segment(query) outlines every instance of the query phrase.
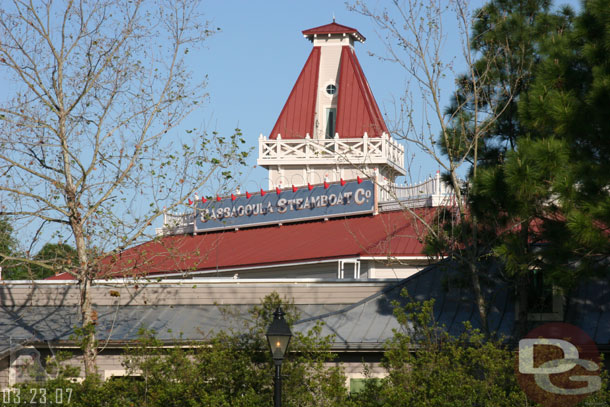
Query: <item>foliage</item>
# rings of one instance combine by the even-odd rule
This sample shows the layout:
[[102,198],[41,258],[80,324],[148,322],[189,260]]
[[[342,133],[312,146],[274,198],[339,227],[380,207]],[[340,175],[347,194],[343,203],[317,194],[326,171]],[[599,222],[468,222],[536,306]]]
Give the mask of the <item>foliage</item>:
[[[281,300],[278,294],[274,293],[264,298],[260,306],[253,307],[250,311],[251,319],[244,321],[235,320],[235,331],[216,333],[205,346],[185,347],[173,347],[168,350],[161,349],[159,342],[148,333],[144,334],[139,345],[132,349],[125,363],[131,372],[139,373],[142,380],[132,381],[128,384],[124,383],[126,379],[114,379],[130,387],[129,395],[139,401],[138,405],[159,406],[211,405],[218,406],[268,406],[273,396],[273,368],[265,335],[266,329],[271,321],[273,312],[280,305],[287,311],[287,321],[291,324],[299,318],[294,305]],[[344,376],[339,368],[329,368],[324,365],[335,357],[330,351],[330,342],[332,338],[320,336],[321,326],[317,326],[305,333],[295,332],[281,370],[285,378],[283,382],[283,401],[286,406],[344,406],[347,395]],[[226,317],[232,320],[232,309],[226,309]],[[168,382],[176,384],[168,387]]]
[[487,340],[481,332],[465,325],[463,332],[456,337],[452,336],[433,319],[433,300],[418,302],[408,300],[404,306],[394,302],[394,313],[400,325],[400,329],[395,330],[393,338],[387,342],[383,365],[387,372],[387,377],[377,381],[370,382],[363,391],[354,396],[356,404],[368,407],[405,405],[414,406],[454,406],[458,405],[495,406],[520,406],[527,405],[525,396],[519,388],[514,375],[514,354],[500,342]]
[[610,128],[607,117],[610,106],[610,48],[608,40],[610,33],[610,8],[607,0],[591,0],[583,3],[582,13],[576,17],[572,26],[557,35],[548,36],[542,46],[543,59],[536,70],[536,79],[528,96],[519,106],[523,121],[527,123],[538,138],[558,138],[565,141],[565,152],[569,157],[570,182],[559,183],[553,186],[557,191],[563,214],[566,220],[564,233],[552,242],[571,254],[573,263],[585,273],[606,268],[610,247],[607,228],[610,223],[610,165],[607,158],[610,154],[608,139]]
[[540,59],[539,44],[547,34],[563,31],[572,18],[572,12],[568,7],[556,12],[551,11],[551,0],[526,1],[522,0],[491,0],[475,11],[470,38],[470,47],[477,58],[456,81],[457,89],[445,112],[453,117],[448,145],[442,137],[438,137],[446,155],[455,155],[454,151],[473,145],[476,134],[471,129],[481,128],[476,150],[470,147],[467,160],[472,164],[471,171],[474,176],[478,165],[496,165],[502,161],[506,151],[515,150],[518,139],[528,133],[528,128],[518,117],[518,103],[522,95],[527,92],[534,78],[535,67]]
[[[400,326],[386,344],[382,365],[387,374],[384,378],[366,380],[364,389],[348,396],[341,368],[325,365],[335,357],[328,349],[332,338],[320,336],[319,326],[308,332],[294,335],[284,365],[283,406],[389,407],[406,405],[415,407],[460,406],[502,407],[535,406],[518,387],[515,374],[515,353],[499,340],[491,340],[468,324],[454,337],[433,318],[434,300],[419,302],[413,300],[403,291],[404,300],[393,303],[395,316]],[[264,299],[260,305],[250,310],[250,319],[235,321],[235,332],[219,332],[211,335],[208,343],[204,345],[176,339],[176,345],[169,346],[155,338],[154,332],[141,329],[139,340],[126,350],[125,365],[130,376],[116,377],[103,381],[96,375],[91,375],[79,384],[70,379],[79,373],[62,363],[70,358],[64,353],[57,353],[54,360],[47,360],[46,369],[51,379],[18,386],[22,401],[28,396],[40,405],[43,392],[50,401],[60,396],[64,397],[63,405],[75,407],[172,406],[269,406],[273,395],[273,367],[264,335],[274,310],[279,304],[288,311],[288,320],[292,323],[298,319],[294,306],[283,301],[274,293]],[[610,399],[607,372],[602,373],[605,388],[582,402],[582,406],[607,403]],[[6,406],[31,405],[24,401],[16,403],[14,392]],[[226,308],[226,318],[237,317],[235,309]]]
[[[477,308],[483,330],[488,334],[488,305],[484,296],[489,253],[496,242],[497,230],[492,222],[481,218],[471,210],[473,180],[480,165],[498,165],[503,161],[506,151],[516,148],[517,139],[527,131],[518,118],[518,102],[532,81],[534,68],[539,59],[538,44],[546,33],[561,30],[571,18],[569,10],[558,13],[550,12],[550,0],[491,0],[473,13],[467,1],[460,0],[424,2],[408,0],[395,2],[379,11],[358,0],[352,8],[371,18],[384,34],[387,53],[382,59],[393,62],[405,70],[408,81],[413,82],[415,90],[408,89],[397,110],[401,112],[394,135],[419,148],[436,162],[443,173],[442,178],[455,193],[454,208],[439,209],[439,216],[426,224],[426,253],[435,256],[450,256],[458,263],[472,286],[474,303]],[[446,56],[444,26],[449,19],[456,25],[462,53],[459,57],[465,65],[464,72],[455,78],[456,89],[447,108],[443,108],[441,80],[447,75],[455,75],[453,64]],[[412,106],[421,106],[423,120],[415,117]],[[462,174],[468,174],[469,180],[461,181]],[[417,218],[410,208],[404,209]],[[418,91],[419,95],[412,97],[410,93]]]
[[[582,14],[575,17],[569,8],[557,14],[541,14],[543,29],[537,29],[537,24],[530,20],[531,45],[533,52],[526,85],[522,86],[510,110],[510,121],[514,126],[499,126],[497,135],[485,142],[497,147],[497,138],[515,135],[508,148],[498,151],[493,160],[482,161],[483,167],[473,173],[470,184],[474,186],[469,197],[472,217],[478,221],[481,240],[489,243],[490,252],[498,256],[504,264],[508,276],[515,284],[519,304],[518,333],[525,334],[528,314],[548,296],[539,292],[532,296],[531,286],[543,285],[548,293],[553,285],[568,290],[584,278],[607,267],[607,257],[610,253],[607,225],[610,220],[610,182],[606,140],[609,130],[606,119],[610,89],[608,85],[609,69],[606,38],[610,28],[607,22],[608,1],[585,2]],[[502,29],[502,25],[487,25],[494,28],[485,35]],[[517,11],[513,10],[503,21],[511,21]]]
[[[138,341],[126,350],[125,364],[130,376],[116,377],[103,382],[97,375],[90,375],[82,384],[70,383],[69,377],[74,371],[65,371],[44,384],[48,394],[54,394],[55,389],[68,387],[73,389],[71,402],[68,406],[191,406],[269,406],[273,398],[273,377],[274,367],[264,334],[277,306],[282,306],[287,312],[287,320],[291,325],[299,318],[294,305],[281,300],[276,292],[263,299],[260,305],[249,310],[250,319],[237,319],[236,310],[229,307],[224,310],[225,317],[234,321],[234,331],[210,333],[210,339],[205,344],[193,343],[176,338],[177,345],[169,346],[155,338],[154,332],[142,330]],[[346,406],[348,402],[344,375],[339,367],[329,367],[324,364],[332,361],[335,355],[329,351],[332,338],[320,336],[321,324],[306,332],[294,332],[283,367],[283,404],[287,406]],[[34,383],[21,388],[22,394],[27,394],[29,389],[41,385]]]
[[[521,105],[530,98],[530,90],[537,86],[538,66],[546,60],[544,45],[549,37],[560,36],[571,27],[574,16],[570,8],[565,7],[557,11],[552,10],[550,1],[491,0],[476,11],[469,45],[478,58],[456,82],[457,89],[447,112],[453,119],[448,133],[443,133],[439,140],[447,156],[470,147],[467,160],[471,165],[463,190],[468,210],[468,216],[441,218],[441,234],[428,237],[428,250],[451,256],[481,284],[485,283],[492,257],[499,258],[505,264],[508,279],[515,284],[519,305],[519,327],[524,331],[529,308],[528,299],[534,279],[532,272],[545,266],[544,280],[548,290],[553,279],[562,278],[564,288],[574,273],[562,274],[567,263],[563,245],[547,246],[551,234],[561,235],[563,230],[558,214],[557,196],[561,186],[569,182],[569,161],[563,152],[568,145],[559,140],[549,140],[538,143],[530,122],[523,120]],[[485,330],[489,303],[481,306],[479,301],[481,319]],[[552,253],[548,261],[541,261],[542,256]],[[445,134],[450,134],[449,143],[444,142]],[[480,290],[475,283],[472,287],[476,294]],[[479,138],[472,129],[480,128]]]
[[0,216],[0,267],[2,267],[2,279],[11,280],[43,279],[57,273],[69,270],[78,262],[75,249],[70,245],[63,243],[48,243],[43,246],[37,254],[30,258],[26,255],[21,253],[14,235],[14,227],[6,216]]
[[27,261],[22,260],[24,256],[18,256],[18,260],[13,261],[14,266],[10,267],[4,278],[8,280],[25,280],[34,279],[32,280],[44,279],[53,275],[72,270],[78,264],[78,260],[76,250],[70,245],[63,243],[46,243],[32,259]]
[[23,271],[13,259],[14,256],[17,249],[17,243],[13,235],[14,229],[8,218],[5,216],[0,216],[0,267],[2,267],[2,279],[12,279],[12,275],[20,275]]

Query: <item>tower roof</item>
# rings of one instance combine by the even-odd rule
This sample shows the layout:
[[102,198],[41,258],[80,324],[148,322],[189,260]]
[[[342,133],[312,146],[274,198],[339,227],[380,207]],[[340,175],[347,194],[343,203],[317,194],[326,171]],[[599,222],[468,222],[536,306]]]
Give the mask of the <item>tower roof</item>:
[[288,139],[305,138],[306,134],[313,134],[315,115],[316,98],[320,57],[320,47],[314,47],[311,52],[287,100],[271,133],[273,139],[279,134]]
[[[329,123],[333,119],[333,124],[326,137],[333,137],[336,132],[340,138],[362,138],[366,132],[369,137],[380,137],[384,132],[388,132],[383,117],[356,56],[353,47],[353,39],[363,42],[365,38],[355,29],[334,22],[326,25],[305,30],[302,33],[309,39],[313,41],[314,36],[319,36],[284,106],[270,135],[270,139],[276,139],[279,133],[283,139],[304,139],[308,134],[313,138],[323,138]],[[352,36],[349,40],[343,36],[323,37],[328,34],[343,34]],[[329,109],[335,112],[332,119],[327,118]]]
[[339,83],[336,130],[339,135],[350,135],[347,137],[362,137],[366,131],[369,136],[378,137],[383,133],[388,131],[380,110],[377,104],[354,51],[351,47],[343,46],[342,50]]
[[355,29],[344,25],[338,24],[333,21],[332,23],[302,31],[303,35],[308,39],[312,40],[315,35],[342,34],[349,34],[353,36],[357,41],[363,42],[367,39]]

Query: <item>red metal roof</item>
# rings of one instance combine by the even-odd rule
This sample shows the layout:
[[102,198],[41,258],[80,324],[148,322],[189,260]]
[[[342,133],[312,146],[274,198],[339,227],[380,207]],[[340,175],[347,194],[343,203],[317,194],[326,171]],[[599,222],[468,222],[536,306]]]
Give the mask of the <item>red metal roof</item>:
[[[371,256],[389,257],[400,256],[422,256],[425,228],[409,214],[401,210],[375,215],[317,221],[274,226],[217,232],[197,235],[168,236],[129,249],[116,256],[105,258],[102,263],[104,277],[130,276],[247,267],[350,257]],[[433,209],[423,208],[418,210],[420,216],[428,217],[435,213]]]
[[337,119],[336,130],[340,137],[363,137],[365,131],[369,137],[380,137],[383,132],[388,132],[385,122],[354,52],[350,46],[344,46],[342,50],[337,108]]
[[[380,137],[383,132],[388,132],[385,122],[357,58],[352,47],[344,46],[341,51],[337,107],[337,114],[336,131],[341,138],[362,138],[365,132],[371,137]],[[283,139],[304,139],[308,133],[314,138],[313,131],[314,127],[320,58],[320,47],[314,47],[290,94],[270,135],[270,139],[276,139],[279,133]]]
[[311,52],[306,62],[270,135],[270,139],[275,139],[279,133],[283,139],[305,138],[306,134],[313,135],[313,129],[315,112],[316,100],[320,55],[320,47],[314,47]]
[[75,280],[74,276],[71,274],[67,272],[63,272],[58,274],[45,278],[45,280]]
[[333,22],[332,23],[302,31],[303,35],[308,36],[330,34],[354,34],[355,38],[363,43],[365,41],[365,37],[360,34],[356,29]]

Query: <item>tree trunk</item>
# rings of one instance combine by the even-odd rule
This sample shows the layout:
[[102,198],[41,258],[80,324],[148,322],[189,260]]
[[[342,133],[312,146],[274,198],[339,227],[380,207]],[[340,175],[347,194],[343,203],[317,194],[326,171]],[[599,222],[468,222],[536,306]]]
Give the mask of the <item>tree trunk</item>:
[[471,280],[473,287],[475,298],[475,304],[477,308],[479,315],[481,323],[481,328],[483,332],[486,336],[490,335],[488,323],[487,306],[486,299],[484,298],[480,282],[479,274],[475,263],[470,262],[469,267],[471,276]]
[[522,338],[526,335],[528,328],[528,297],[529,281],[529,277],[528,273],[520,273],[517,277],[517,304],[518,308],[516,334],[518,338]]
[[96,364],[97,350],[95,328],[97,321],[97,316],[93,308],[91,298],[91,288],[93,276],[88,259],[88,255],[86,251],[86,245],[82,228],[79,224],[73,224],[73,228],[80,265],[78,278],[80,293],[80,307],[82,326],[81,324],[82,332],[81,344],[86,377],[97,372]]
[[[516,333],[518,338],[522,338],[526,335],[528,328],[528,295],[530,284],[530,273],[529,266],[527,263],[525,269],[519,271],[516,282],[518,310],[517,319],[517,328]],[[529,222],[522,222],[520,233],[520,237],[524,258],[528,259],[529,245]]]
[[91,282],[91,278],[87,277],[82,281],[80,283],[80,288],[81,296],[80,301],[83,333],[82,344],[83,358],[86,376],[89,376],[97,372],[96,362],[97,352],[95,329],[96,317],[95,312],[92,306],[90,292]]

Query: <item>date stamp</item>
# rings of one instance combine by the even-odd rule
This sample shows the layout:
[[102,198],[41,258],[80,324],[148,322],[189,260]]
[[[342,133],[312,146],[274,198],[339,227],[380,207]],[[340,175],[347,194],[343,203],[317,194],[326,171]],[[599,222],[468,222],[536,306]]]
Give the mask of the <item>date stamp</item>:
[[37,388],[10,388],[2,390],[2,406],[30,405],[55,406],[65,405],[69,404],[72,396],[73,388],[55,388],[52,392],[48,392],[46,388]]

